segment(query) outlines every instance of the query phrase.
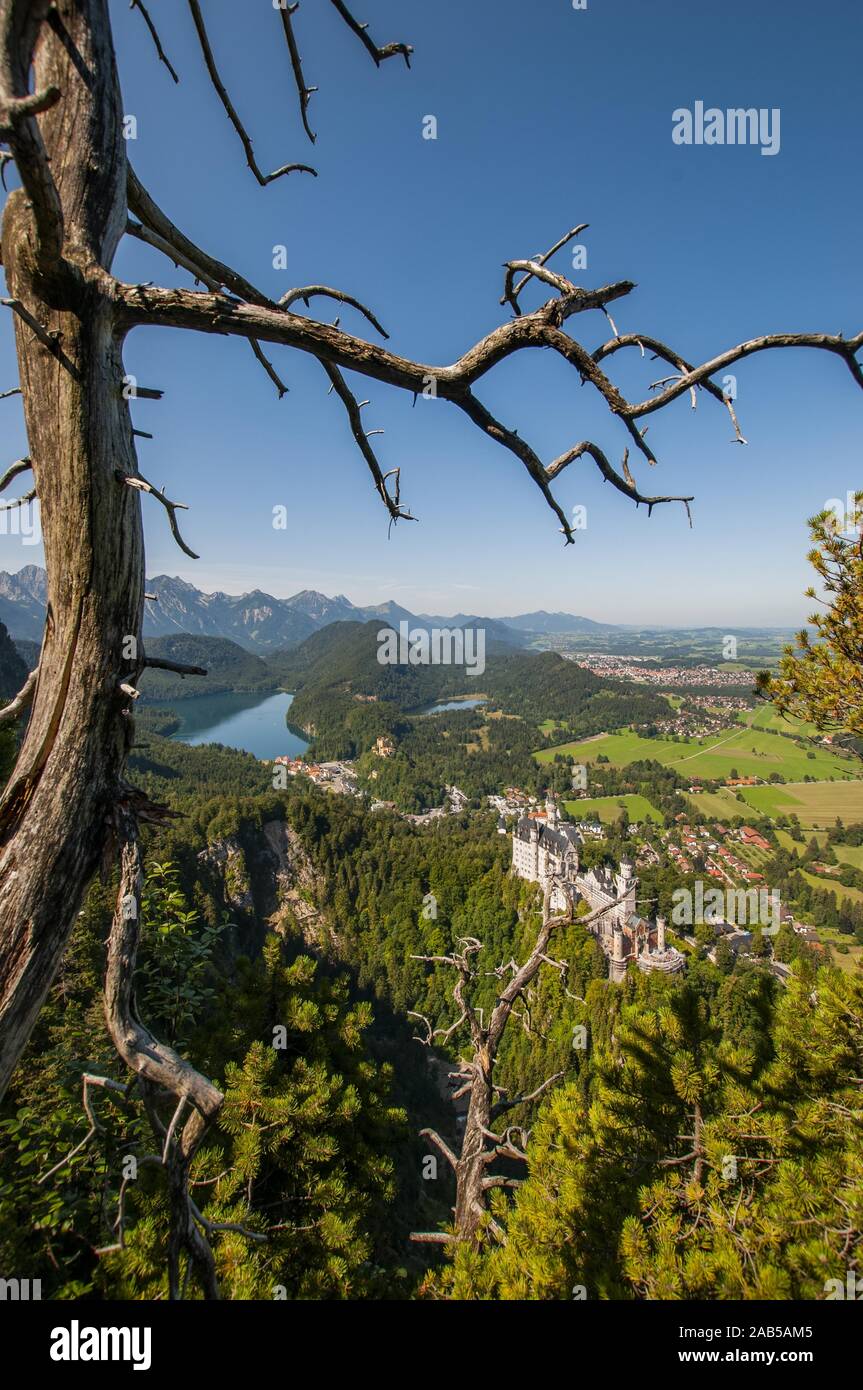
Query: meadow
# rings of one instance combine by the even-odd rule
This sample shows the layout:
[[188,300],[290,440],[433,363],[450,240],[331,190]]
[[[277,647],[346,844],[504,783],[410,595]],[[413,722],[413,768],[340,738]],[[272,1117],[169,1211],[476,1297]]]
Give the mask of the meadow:
[[826,828],[834,824],[838,816],[847,824],[863,821],[863,780],[850,781],[823,781],[812,783],[791,783],[781,786],[765,786],[741,789],[745,802],[764,815],[771,816],[795,814],[804,829]]
[[568,801],[564,803],[567,814],[575,821],[596,818],[607,824],[616,821],[625,807],[631,822],[652,821],[659,824],[663,823],[663,816],[646,798],[638,794],[625,794],[625,795]]
[[859,765],[821,746],[808,747],[763,728],[747,725],[704,739],[683,739],[677,742],[663,738],[648,739],[629,729],[592,739],[539,750],[534,754],[539,762],[551,762],[556,755],[567,756],[577,763],[590,764],[603,754],[613,766],[622,767],[639,760],[655,760],[687,777],[709,779],[728,779],[734,770],[741,776],[756,776],[767,779],[774,771],[791,780],[800,780],[807,775],[820,780],[851,777],[860,770]]

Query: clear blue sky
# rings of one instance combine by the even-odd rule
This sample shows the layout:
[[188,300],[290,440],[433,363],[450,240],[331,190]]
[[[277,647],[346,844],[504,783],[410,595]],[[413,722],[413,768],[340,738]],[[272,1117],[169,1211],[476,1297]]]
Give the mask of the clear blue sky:
[[[182,80],[177,88],[156,59],[140,16],[119,0],[112,6],[126,110],[138,118],[130,156],[154,196],[180,228],[274,294],[313,280],[340,286],[373,306],[398,352],[445,364],[499,323],[503,260],[539,253],[578,221],[589,221],[587,286],[630,277],[639,288],[613,308],[619,330],[654,334],[697,362],[760,332],[804,330],[855,333],[862,325],[859,77],[863,52],[863,10],[857,0],[722,0],[588,0],[587,11],[573,11],[570,0],[353,0],[379,42],[405,38],[416,48],[411,72],[396,58],[377,69],[325,0],[304,0],[294,20],[313,97],[314,149],[303,134],[279,18],[267,0],[203,3],[218,61],[264,168],[305,159],[319,168],[318,180],[297,174],[259,189],[204,72],[188,11],[178,0],[150,0],[150,8]],[[722,407],[702,394],[695,416],[685,398],[649,421],[660,468],[636,467],[646,491],[696,493],[693,531],[679,507],[639,512],[604,483],[587,460],[567,469],[556,489],[564,507],[587,506],[588,528],[565,548],[553,517],[516,459],[483,437],[455,408],[359,381],[383,467],[402,466],[403,499],[421,520],[392,531],[319,364],[281,348],[271,352],[291,391],[281,402],[242,340],[139,329],[127,344],[127,370],[167,392],[162,403],[136,403],[142,472],[192,508],[183,521],[197,564],[175,550],[161,508],[145,506],[149,573],[179,574],[204,589],[343,592],[359,603],[394,598],[413,610],[499,614],[560,608],[609,621],[701,625],[797,624],[807,612],[806,517],[862,482],[863,398],[841,361],[820,353],[767,353],[738,367],[738,409],[749,446],[734,446]],[[512,359],[483,380],[477,394],[548,460],[582,437],[594,438],[618,463],[626,433],[559,362],[537,352]],[[708,106],[781,108],[781,153],[764,158],[757,147],[681,147],[671,143],[672,111],[700,99]],[[190,283],[159,255],[127,239],[114,266],[123,278]],[[664,370],[634,356],[610,369],[634,399]],[[7,462],[26,449],[17,401],[1,402]],[[0,569],[40,561],[41,550],[0,535]],[[569,322],[588,348],[609,336],[601,313]],[[0,340],[0,388],[14,384],[15,370],[8,322]],[[288,271],[272,269],[272,247],[288,248]],[[288,529],[272,529],[272,508],[287,505]],[[422,139],[423,117],[438,119],[438,140]],[[342,324],[364,333],[363,321],[345,309]]]

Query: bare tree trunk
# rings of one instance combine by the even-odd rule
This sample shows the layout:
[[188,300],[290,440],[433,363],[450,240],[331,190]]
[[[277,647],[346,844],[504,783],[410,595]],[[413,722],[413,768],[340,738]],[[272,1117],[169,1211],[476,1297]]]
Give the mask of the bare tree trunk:
[[493,1064],[486,1047],[481,1047],[474,1056],[469,1105],[462,1145],[456,1168],[456,1200],[454,1223],[461,1240],[471,1241],[475,1239],[479,1223],[485,1208],[483,1183],[487,1175],[489,1159],[488,1138],[490,1133],[493,1095]]
[[33,60],[37,93],[56,86],[64,99],[39,118],[59,201],[62,259],[55,257],[56,274],[41,253],[51,234],[51,214],[32,195],[37,176],[9,196],[2,225],[3,258],[9,290],[17,303],[15,329],[25,417],[43,528],[48,585],[47,621],[31,718],[16,766],[0,802],[0,1091],[1,1096],[54,977],[88,882],[101,857],[130,741],[129,699],[117,687],[131,667],[122,659],[124,637],[140,635],[144,570],[139,498],[115,474],[137,472],[129,411],[122,389],[121,343],[110,298],[78,273],[86,267],[109,266],[126,221],[126,157],[121,104],[105,0],[60,0],[47,24],[37,27],[49,5],[8,0],[0,8],[5,86],[18,96],[27,92],[29,29],[39,30]]
[[[473,1053],[452,1076],[464,1082],[452,1099],[469,1096],[467,1118],[458,1157],[433,1129],[422,1131],[451,1165],[456,1179],[455,1236],[439,1232],[413,1233],[410,1239],[423,1243],[448,1243],[453,1240],[477,1244],[481,1222],[486,1219],[498,1239],[505,1240],[504,1233],[488,1214],[487,1197],[492,1188],[517,1188],[519,1180],[491,1174],[488,1170],[498,1157],[526,1163],[525,1146],[528,1134],[520,1125],[494,1133],[493,1124],[516,1107],[534,1102],[563,1075],[562,1071],[548,1077],[530,1093],[505,1098],[493,1079],[499,1048],[517,1001],[524,1009],[523,1022],[529,1014],[529,989],[544,964],[557,969],[565,982],[569,967],[566,961],[555,961],[546,953],[554,930],[573,921],[572,903],[559,916],[550,915],[554,883],[544,892],[541,924],[532,951],[521,966],[514,960],[494,970],[501,981],[510,973],[510,980],[499,992],[486,1026],[481,1013],[469,997],[479,975],[473,960],[483,948],[477,937],[461,938],[450,956],[413,956],[417,960],[449,966],[458,973],[452,996],[461,1013],[451,1026],[434,1030],[428,1018],[413,1012],[426,1026],[426,1037],[416,1039],[430,1048],[438,1036],[447,1041],[465,1025],[468,1029]],[[617,901],[580,919],[586,927],[617,905]]]

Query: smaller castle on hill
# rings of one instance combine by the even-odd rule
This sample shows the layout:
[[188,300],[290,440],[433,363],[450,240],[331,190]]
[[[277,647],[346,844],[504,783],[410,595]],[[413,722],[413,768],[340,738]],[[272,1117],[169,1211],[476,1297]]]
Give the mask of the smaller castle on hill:
[[517,822],[512,839],[512,868],[517,876],[551,890],[551,906],[553,911],[565,911],[570,904],[575,909],[580,901],[586,901],[590,910],[608,909],[587,927],[596,937],[609,963],[609,977],[617,983],[624,978],[628,966],[633,960],[640,970],[677,974],[686,967],[682,952],[666,945],[666,922],[661,916],[652,921],[643,917],[636,911],[637,880],[632,862],[624,857],[616,872],[606,867],[581,873],[579,855],[581,837],[575,826],[560,820],[556,801],[549,796],[544,812],[527,813]]

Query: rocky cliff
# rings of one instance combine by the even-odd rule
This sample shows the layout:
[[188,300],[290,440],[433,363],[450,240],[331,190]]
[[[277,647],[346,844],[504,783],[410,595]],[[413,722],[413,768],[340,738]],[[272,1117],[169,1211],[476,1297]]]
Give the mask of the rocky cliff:
[[320,893],[316,874],[297,834],[285,820],[272,820],[259,828],[243,827],[238,833],[216,841],[197,856],[201,871],[214,895],[236,923],[237,931],[232,947],[238,952],[253,953],[259,950],[268,928],[301,935],[305,945],[322,952],[330,941],[330,931],[324,914],[318,905]]

